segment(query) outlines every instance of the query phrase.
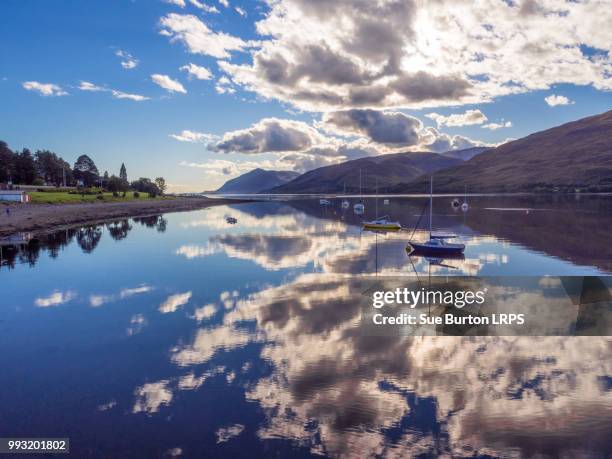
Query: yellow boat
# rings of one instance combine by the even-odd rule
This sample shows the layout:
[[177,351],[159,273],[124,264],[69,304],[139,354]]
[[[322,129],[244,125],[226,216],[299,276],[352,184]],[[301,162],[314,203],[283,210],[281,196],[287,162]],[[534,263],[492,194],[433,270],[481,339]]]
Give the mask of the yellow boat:
[[388,216],[384,216],[371,221],[365,221],[362,223],[364,229],[382,230],[389,231],[396,231],[402,228],[400,223],[396,221],[389,220]]

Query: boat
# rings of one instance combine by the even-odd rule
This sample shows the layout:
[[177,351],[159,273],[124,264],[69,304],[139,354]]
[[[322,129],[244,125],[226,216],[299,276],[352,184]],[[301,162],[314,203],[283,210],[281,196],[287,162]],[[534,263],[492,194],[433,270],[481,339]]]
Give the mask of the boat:
[[238,222],[236,218],[234,217],[229,216],[227,217],[226,218],[226,222],[229,224],[236,224]]
[[463,212],[467,212],[469,208],[469,206],[467,202],[467,187],[465,187],[464,190],[464,201],[462,205],[461,204],[461,209]]
[[365,210],[365,205],[362,198],[362,177],[361,168],[360,170],[360,198],[358,202],[353,206],[354,212],[357,214],[363,214]]
[[411,253],[436,255],[457,254],[463,253],[465,249],[465,244],[448,242],[447,239],[455,238],[457,236],[453,234],[433,234],[432,229],[433,201],[433,176],[430,177],[430,192],[429,215],[429,240],[423,243],[409,242],[407,249]]
[[325,199],[320,199],[320,201],[319,201],[321,205],[329,205],[332,203],[329,200]]
[[456,198],[451,201],[451,207],[456,208],[460,207],[460,203],[459,199]]
[[377,218],[371,221],[363,221],[363,228],[365,229],[384,230],[388,231],[399,230],[401,229],[401,225],[399,222],[390,220],[388,216],[382,216],[384,217]]
[[362,222],[363,228],[371,230],[381,230],[386,231],[401,230],[401,225],[399,222],[390,220],[390,218],[386,215],[382,217],[378,217],[378,183],[376,180],[376,200],[375,198],[376,217],[374,220]]
[[[350,206],[350,202],[347,200],[349,199],[344,198],[342,201],[341,206],[344,209],[348,209]],[[346,195],[346,182],[344,182],[344,190],[343,195]]]
[[383,201],[383,205],[389,205],[390,202],[389,199],[384,199]]

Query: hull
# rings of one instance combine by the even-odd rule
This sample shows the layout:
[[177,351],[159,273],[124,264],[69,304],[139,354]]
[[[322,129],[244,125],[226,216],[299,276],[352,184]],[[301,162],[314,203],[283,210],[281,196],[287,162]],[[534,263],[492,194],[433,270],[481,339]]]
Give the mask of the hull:
[[400,230],[401,226],[398,224],[379,224],[369,223],[365,223],[364,222],[363,227],[367,229],[384,230]]
[[465,248],[464,244],[459,244],[440,246],[432,246],[425,244],[413,243],[409,243],[415,253],[428,254],[436,255],[453,254],[462,254]]

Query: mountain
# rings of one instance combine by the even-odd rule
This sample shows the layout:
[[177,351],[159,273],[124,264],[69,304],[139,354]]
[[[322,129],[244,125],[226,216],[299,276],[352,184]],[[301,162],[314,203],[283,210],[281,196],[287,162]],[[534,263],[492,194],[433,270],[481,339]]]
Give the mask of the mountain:
[[[612,110],[602,114],[582,119],[530,135],[524,138],[507,143],[478,155],[463,164],[436,173],[434,177],[434,192],[463,192],[465,187],[470,192],[506,192],[573,191],[577,188],[584,191],[612,191]],[[414,192],[423,192],[427,190],[429,178],[425,175],[416,180],[406,179],[404,183],[393,187],[392,191],[397,193]]]
[[236,178],[229,180],[215,192],[220,193],[257,193],[269,188],[287,183],[299,176],[299,173],[290,171],[271,171],[257,168]]
[[490,147],[473,147],[469,148],[460,150],[455,150],[449,151],[442,153],[445,157],[446,156],[453,158],[460,159],[463,161],[467,161],[475,156],[480,154],[491,149]]
[[267,190],[273,193],[333,193],[342,192],[346,183],[346,191],[352,193],[359,193],[359,171],[362,170],[362,187],[364,193],[375,191],[376,181],[378,179],[379,190],[382,194],[391,187],[418,177],[422,175],[457,165],[462,162],[461,160],[430,152],[410,152],[366,157],[348,161],[343,163],[319,168],[305,173],[288,183]]

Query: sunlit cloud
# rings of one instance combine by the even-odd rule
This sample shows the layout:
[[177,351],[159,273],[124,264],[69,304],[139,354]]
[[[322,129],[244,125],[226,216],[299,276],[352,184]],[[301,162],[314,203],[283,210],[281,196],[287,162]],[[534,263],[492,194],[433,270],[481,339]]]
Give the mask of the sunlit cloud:
[[567,96],[551,94],[544,99],[547,104],[552,107],[563,105],[569,105],[575,103],[572,101],[566,97]]
[[115,55],[121,59],[120,64],[124,69],[129,70],[136,68],[139,64],[139,60],[135,58],[129,53],[125,51],[121,50],[116,50]]
[[69,94],[58,85],[50,83],[43,83],[35,81],[27,81],[22,83],[23,88],[27,90],[36,92],[43,96],[47,97],[52,96],[64,96]]
[[188,303],[192,296],[192,292],[190,291],[184,293],[176,294],[169,296],[159,307],[159,311],[162,313],[171,313],[177,311],[179,308]]
[[34,304],[39,307],[49,307],[61,305],[73,300],[77,297],[77,292],[72,290],[62,291],[56,290],[46,297],[40,297],[35,299]]
[[179,82],[171,78],[167,75],[157,74],[151,74],[151,80],[156,84],[167,91],[171,93],[176,92],[186,94],[187,92],[183,85]]

